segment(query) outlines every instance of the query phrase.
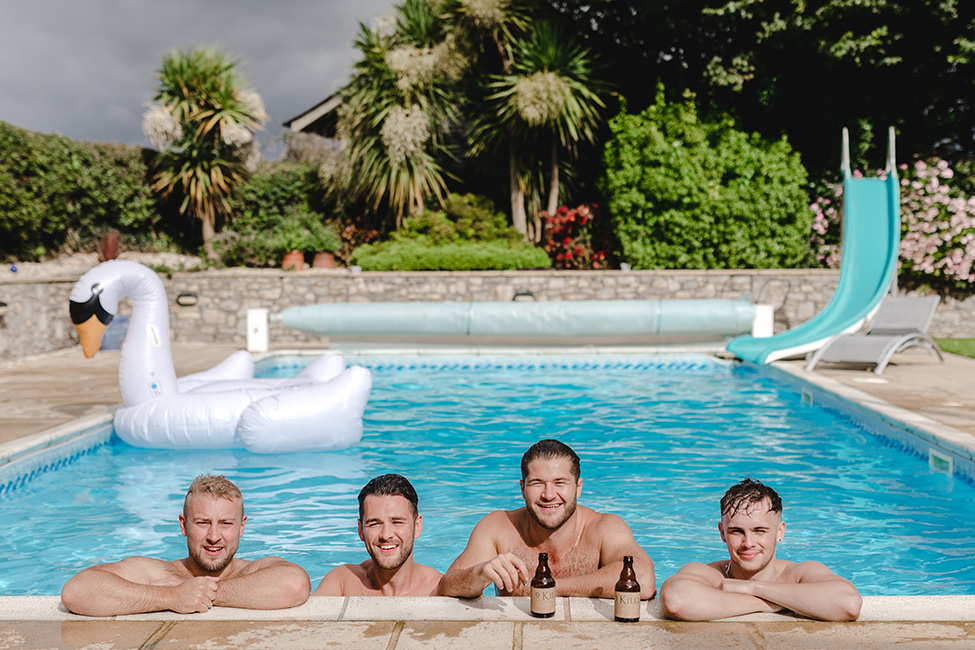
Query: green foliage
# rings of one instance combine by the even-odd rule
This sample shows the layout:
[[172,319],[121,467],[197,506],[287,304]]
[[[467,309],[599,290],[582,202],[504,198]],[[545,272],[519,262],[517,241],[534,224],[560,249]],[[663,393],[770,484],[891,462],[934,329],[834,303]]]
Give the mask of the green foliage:
[[359,246],[352,254],[352,261],[367,270],[492,270],[549,267],[551,263],[545,252],[524,242],[520,233],[508,225],[505,215],[496,211],[492,203],[483,197],[452,194],[446,198],[443,211],[427,211],[405,220],[401,230],[393,234],[391,240]]
[[317,171],[311,164],[283,162],[263,165],[234,193],[229,202],[233,216],[229,228],[213,237],[214,249],[223,264],[230,266],[276,267],[280,264],[283,253],[292,250],[316,252],[339,250],[342,246],[342,240],[333,224],[328,223],[321,211],[321,190],[317,180]]
[[142,244],[149,244],[159,212],[146,183],[146,152],[142,148],[123,145],[75,142],[63,136],[34,133],[0,121],[0,258],[7,260],[34,260],[61,250],[91,248],[104,232],[118,229],[125,245],[138,238]]
[[975,338],[935,338],[936,343],[941,347],[943,351],[968,357],[975,358]]
[[337,250],[342,243],[337,231],[333,225],[323,223],[320,216],[300,208],[289,211],[274,234],[274,238],[276,250],[282,254],[293,250],[313,252],[329,252]]
[[501,240],[515,243],[522,240],[521,234],[509,225],[504,215],[496,210],[492,202],[484,196],[451,194],[445,200],[443,210],[437,211],[427,211],[405,220],[401,231],[393,235],[393,240],[424,239],[435,245],[464,241],[486,241]]
[[700,117],[691,97],[677,103],[666,102],[661,88],[655,103],[636,116],[622,112],[610,122],[612,136],[604,151],[605,173],[602,183],[624,260],[637,268],[757,268],[796,267],[804,264],[809,254],[810,214],[805,190],[806,172],[800,160],[784,138],[773,143],[735,129],[730,117],[707,120]]
[[359,247],[353,254],[353,261],[365,270],[389,271],[449,270],[453,271],[472,270],[512,270],[522,268],[549,268],[550,260],[543,250],[524,244],[513,244],[501,241],[491,242],[458,242],[436,246],[420,241],[397,241],[378,244],[369,244]]
[[241,232],[256,229],[262,230],[277,227],[289,210],[298,207],[308,211],[321,212],[321,192],[316,169],[313,165],[300,163],[271,163],[262,165],[232,195],[229,202],[231,210],[230,224],[233,229]]
[[[898,128],[899,150],[939,155],[951,162],[975,154],[975,105],[971,101],[975,71],[975,3],[962,0],[826,0],[775,2],[760,0],[549,0],[546,4],[587,41],[607,64],[606,74],[636,111],[652,100],[652,84],[659,81],[672,88],[690,88],[707,105],[731,112],[746,131],[756,130],[772,140],[785,134],[813,176],[838,168],[840,127],[854,127],[862,117],[884,131],[889,124]],[[885,138],[875,137],[866,153],[869,160],[883,160]]]

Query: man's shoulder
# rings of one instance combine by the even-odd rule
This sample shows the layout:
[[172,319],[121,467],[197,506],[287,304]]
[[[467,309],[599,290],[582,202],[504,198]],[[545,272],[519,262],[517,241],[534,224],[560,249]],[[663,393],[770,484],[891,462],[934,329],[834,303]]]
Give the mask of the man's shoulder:
[[585,506],[578,506],[576,512],[586,531],[597,536],[602,537],[614,535],[620,532],[627,532],[630,530],[628,524],[618,515],[611,513],[606,513],[597,511]]
[[93,566],[88,570],[97,571],[107,571],[133,582],[145,583],[162,578],[186,574],[187,572],[181,560],[168,561],[157,558],[142,556],[130,556],[120,560]]
[[340,596],[359,595],[366,593],[364,582],[370,559],[360,564],[343,564],[335,567],[326,573],[318,587],[314,591],[312,595]]
[[792,582],[814,581],[832,578],[836,575],[831,569],[821,562],[811,560],[796,562],[784,560],[776,560],[780,579],[779,581]]
[[527,517],[527,513],[524,507],[513,510],[495,510],[485,515],[477,524],[476,529],[482,534],[486,533],[490,534],[505,533],[516,531],[519,526]]

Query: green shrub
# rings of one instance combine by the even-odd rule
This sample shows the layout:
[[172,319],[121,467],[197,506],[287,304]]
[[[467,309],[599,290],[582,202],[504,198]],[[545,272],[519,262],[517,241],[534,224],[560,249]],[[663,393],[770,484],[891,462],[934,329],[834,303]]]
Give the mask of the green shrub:
[[148,150],[139,147],[117,144],[75,142],[63,136],[34,133],[0,121],[0,258],[33,260],[64,249],[92,249],[105,231],[118,230],[127,246],[137,239],[142,246],[151,244],[159,216],[159,209],[146,184]]
[[604,150],[605,175],[601,182],[621,248],[621,259],[636,268],[765,268],[804,266],[809,256],[810,213],[804,188],[807,174],[799,158],[785,139],[771,143],[735,129],[730,117],[708,120],[699,116],[691,96],[682,103],[667,103],[660,88],[655,103],[636,116],[622,112],[609,122],[612,135]]
[[274,267],[280,265],[283,253],[293,250],[314,252],[339,250],[342,245],[342,240],[333,224],[329,223],[321,212],[320,193],[316,170],[310,164],[294,163],[273,163],[263,166],[254,173],[231,199],[232,219],[229,227],[216,235],[213,242],[215,251],[224,265],[231,266]]
[[552,263],[544,251],[526,244],[519,246],[503,241],[485,242],[481,241],[461,242],[434,245],[421,241],[391,241],[361,246],[353,252],[353,262],[366,270],[381,271],[450,270],[511,270],[521,268],[548,268]]
[[496,210],[490,200],[480,196],[451,194],[446,198],[443,211],[427,211],[404,220],[402,228],[387,241],[367,244],[359,247],[352,252],[352,262],[368,270],[493,270],[550,267],[550,259],[544,251],[524,242],[522,235],[508,224],[505,215]]
[[262,165],[238,190],[230,199],[231,215],[230,228],[237,231],[258,230],[276,226],[284,220],[288,212],[297,208],[321,214],[321,190],[317,178],[317,172],[312,165],[299,163],[271,163]]

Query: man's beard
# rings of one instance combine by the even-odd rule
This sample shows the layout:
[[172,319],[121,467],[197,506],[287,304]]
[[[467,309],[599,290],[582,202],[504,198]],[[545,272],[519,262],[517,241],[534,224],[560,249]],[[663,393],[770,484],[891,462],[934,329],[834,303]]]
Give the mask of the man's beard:
[[204,555],[201,549],[191,549],[189,553],[191,559],[199,568],[206,572],[213,573],[218,573],[228,566],[231,562],[236,551],[236,549],[220,558],[210,558]]
[[378,567],[385,570],[393,570],[397,569],[403,565],[411,555],[413,547],[412,539],[408,540],[404,540],[398,548],[399,553],[394,557],[385,556],[374,550],[371,546],[367,549],[370,556]]
[[574,513],[576,508],[576,501],[563,503],[563,515],[558,521],[553,524],[544,522],[540,519],[535,509],[540,506],[535,505],[531,507],[526,508],[532,519],[540,526],[548,530],[556,530],[562,526]]

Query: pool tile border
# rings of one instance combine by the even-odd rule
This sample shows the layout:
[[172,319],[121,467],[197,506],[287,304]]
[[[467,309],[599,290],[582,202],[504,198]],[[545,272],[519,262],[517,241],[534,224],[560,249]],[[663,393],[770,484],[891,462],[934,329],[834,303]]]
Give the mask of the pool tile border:
[[[0,621],[56,621],[107,620],[130,621],[344,621],[538,621],[529,614],[529,599],[522,597],[483,597],[472,599],[437,597],[311,597],[301,606],[279,610],[252,610],[217,607],[205,613],[187,615],[165,612],[98,618],[75,615],[65,609],[58,596],[32,596],[28,597],[0,597]],[[860,622],[929,621],[975,621],[975,596],[868,596],[863,599]],[[554,617],[546,620],[557,622],[613,622],[613,601],[608,599],[560,597]],[[808,620],[793,614],[747,614],[727,620],[746,622],[760,622]],[[660,614],[659,598],[641,603],[641,622],[667,622]]]
[[778,373],[783,380],[811,399],[848,416],[870,434],[887,440],[906,451],[934,463],[937,457],[950,457],[950,472],[970,482],[975,482],[975,436],[966,433],[885,401],[821,375],[787,364],[774,364],[768,369]]

